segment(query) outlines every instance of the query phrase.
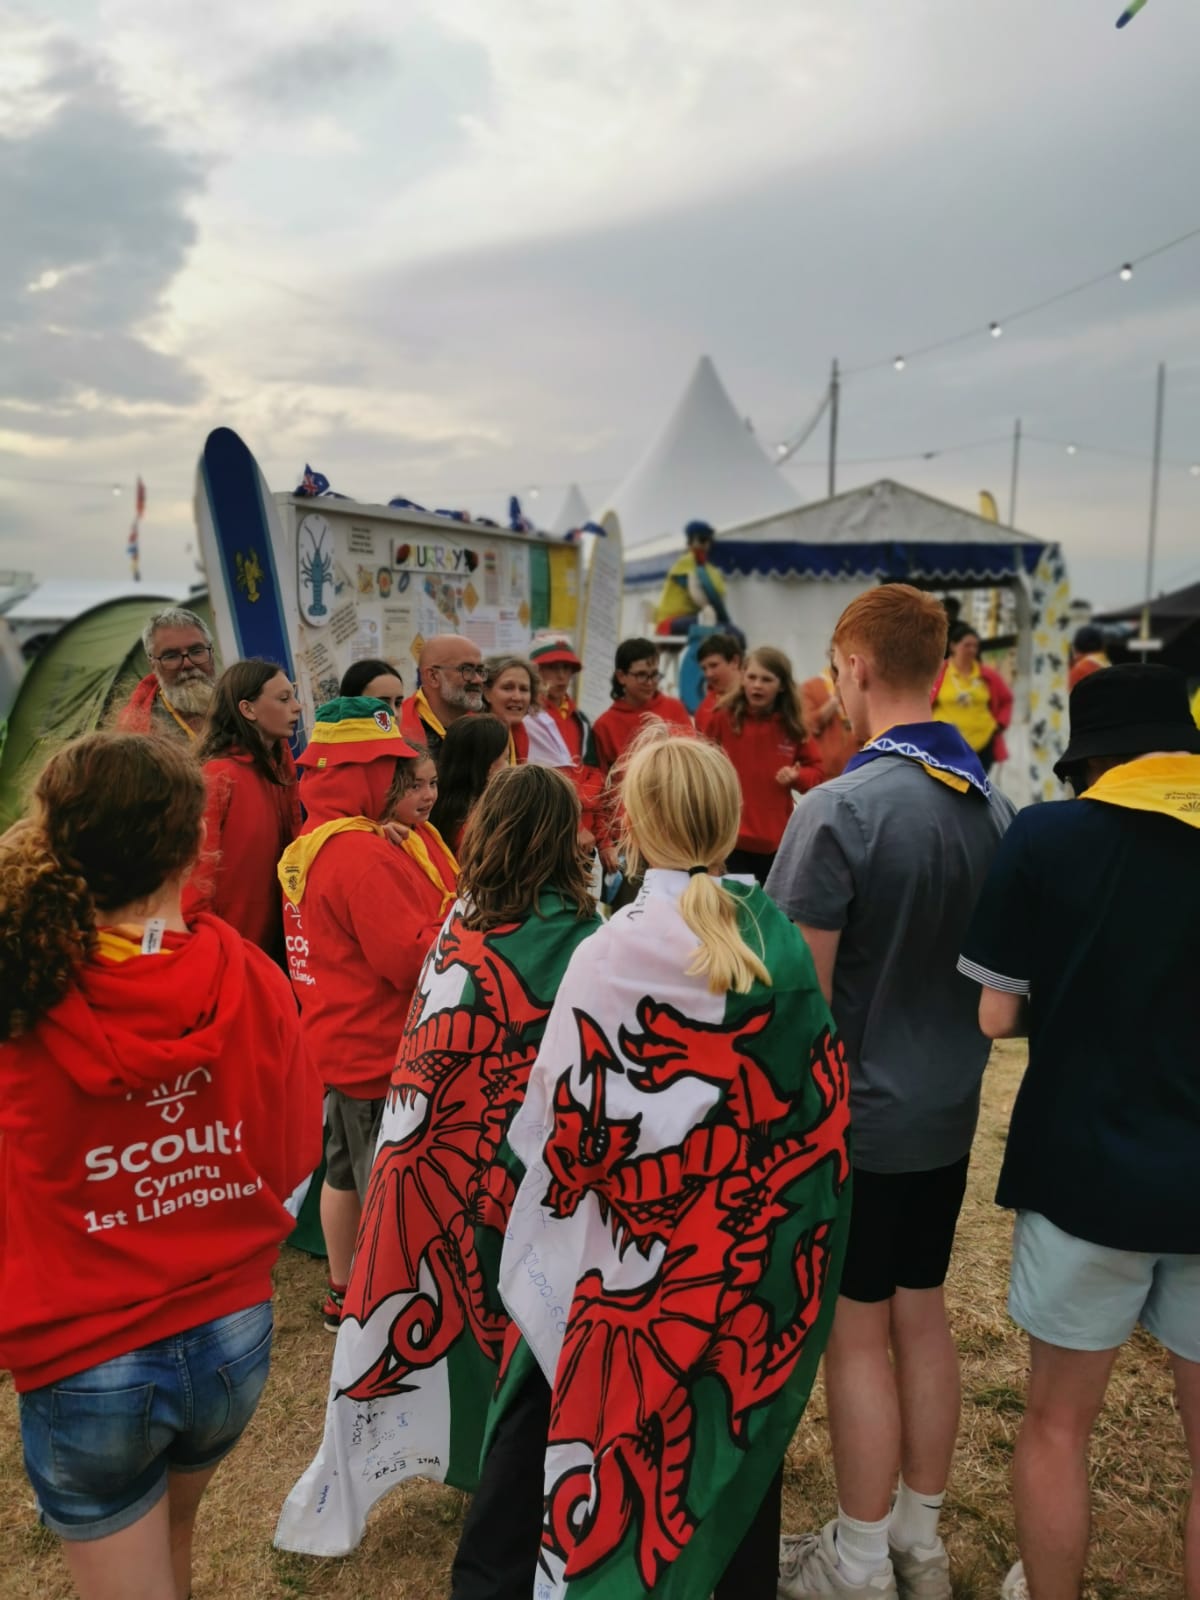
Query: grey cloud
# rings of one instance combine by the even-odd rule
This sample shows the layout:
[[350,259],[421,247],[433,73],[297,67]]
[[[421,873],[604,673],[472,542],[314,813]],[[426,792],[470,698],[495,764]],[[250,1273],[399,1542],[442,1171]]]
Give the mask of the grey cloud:
[[[186,208],[204,185],[199,165],[169,148],[161,131],[144,122],[118,95],[97,59],[76,46],[59,41],[44,88],[59,101],[52,115],[23,135],[0,136],[0,211],[6,222],[0,253],[0,326],[6,345],[0,391],[43,403],[64,402],[86,387],[127,400],[152,399],[183,403],[198,394],[198,383],[183,363],[155,351],[140,334],[194,241],[197,229]],[[57,286],[35,294],[27,288],[49,272],[64,274]]]
[[300,100],[309,100],[315,95],[325,100],[338,100],[350,86],[384,78],[394,69],[394,50],[387,40],[365,35],[345,34],[291,44],[258,61],[252,69],[234,80],[234,91],[256,102],[294,109]]

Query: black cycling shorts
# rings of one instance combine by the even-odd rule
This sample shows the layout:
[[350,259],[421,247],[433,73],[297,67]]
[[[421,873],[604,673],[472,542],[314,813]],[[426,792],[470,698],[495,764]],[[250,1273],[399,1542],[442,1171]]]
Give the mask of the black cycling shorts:
[[948,1166],[921,1172],[882,1174],[854,1168],[851,1220],[840,1293],[853,1300],[872,1303],[890,1299],[897,1289],[933,1289],[944,1284],[949,1265],[957,1222],[965,1194],[969,1155]]

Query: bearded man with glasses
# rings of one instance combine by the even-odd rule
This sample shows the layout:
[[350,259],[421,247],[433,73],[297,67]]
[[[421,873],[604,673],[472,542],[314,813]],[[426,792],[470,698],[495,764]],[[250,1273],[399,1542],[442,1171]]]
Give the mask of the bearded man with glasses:
[[174,607],[154,615],[144,628],[141,641],[152,670],[139,682],[117,720],[118,728],[126,732],[162,733],[194,742],[201,729],[215,689],[216,666],[211,632],[200,617],[186,608]]
[[449,725],[463,716],[479,712],[483,707],[483,688],[486,676],[479,647],[465,637],[457,635],[437,635],[423,644],[419,659],[419,688],[402,704],[400,718],[401,731],[408,741],[424,746],[436,759]]

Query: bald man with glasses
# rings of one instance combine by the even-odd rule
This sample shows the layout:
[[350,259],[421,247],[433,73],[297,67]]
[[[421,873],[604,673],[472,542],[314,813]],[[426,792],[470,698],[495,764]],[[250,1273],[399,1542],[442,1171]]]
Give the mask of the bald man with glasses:
[[457,635],[438,635],[424,643],[419,659],[419,688],[402,704],[400,720],[401,728],[405,738],[423,745],[436,757],[448,727],[461,717],[482,711],[486,675],[479,647],[465,637]]

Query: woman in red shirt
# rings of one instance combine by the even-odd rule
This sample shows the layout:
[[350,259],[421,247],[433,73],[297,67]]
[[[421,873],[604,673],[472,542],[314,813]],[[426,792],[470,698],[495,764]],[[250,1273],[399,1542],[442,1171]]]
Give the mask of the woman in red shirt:
[[807,736],[802,716],[799,689],[795,686],[790,659],[774,647],[760,647],[748,655],[741,685],[717,707],[709,722],[708,737],[726,751],[737,773],[744,803],[736,848],[726,864],[731,873],[750,873],[764,884],[793,810],[793,792],[803,793],[823,780],[821,753]]
[[165,1600],[190,1593],[192,1527],[203,1491],[253,1414],[267,1375],[271,1344],[271,1271],[294,1221],[288,1203],[320,1159],[321,1087],[303,1051],[298,1016],[285,978],[267,957],[218,917],[183,915],[182,892],[200,847],[206,789],[191,752],[176,741],[136,734],[104,733],[86,736],[57,753],[37,781],[32,816],[0,838],[0,1365],[14,1373],[26,1465],[44,1523],[61,1538],[74,1585],[84,1600],[123,1594]]
[[596,719],[593,734],[598,762],[604,773],[610,773],[641,729],[656,717],[682,732],[694,733],[693,722],[682,702],[658,691],[662,675],[658,667],[658,648],[650,639],[634,638],[622,641],[617,648],[611,691],[613,704]]
[[284,936],[276,869],[279,858],[299,831],[300,817],[296,771],[289,744],[302,710],[290,679],[276,663],[253,658],[230,666],[216,685],[198,750],[207,790],[205,849],[185,895],[185,912],[211,911],[285,967]]

